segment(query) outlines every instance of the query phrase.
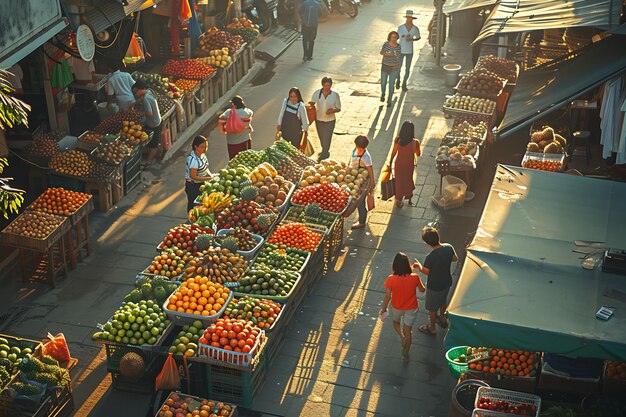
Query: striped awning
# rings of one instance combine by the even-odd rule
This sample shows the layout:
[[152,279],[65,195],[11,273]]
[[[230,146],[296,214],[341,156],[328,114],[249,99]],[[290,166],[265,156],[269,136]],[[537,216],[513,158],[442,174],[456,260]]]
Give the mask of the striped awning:
[[486,21],[475,42],[497,34],[521,32],[549,29],[576,27],[595,27],[608,30],[616,28],[619,24],[622,0],[501,0],[495,7]]
[[479,8],[492,6],[496,4],[498,0],[449,0],[443,5],[443,9],[444,13],[448,14],[461,11],[475,8]]
[[94,33],[98,33],[119,22],[129,15],[140,10],[140,9],[145,2],[145,0],[128,0],[128,5],[124,6],[120,3],[112,0],[106,0],[100,2],[88,11],[85,14]]

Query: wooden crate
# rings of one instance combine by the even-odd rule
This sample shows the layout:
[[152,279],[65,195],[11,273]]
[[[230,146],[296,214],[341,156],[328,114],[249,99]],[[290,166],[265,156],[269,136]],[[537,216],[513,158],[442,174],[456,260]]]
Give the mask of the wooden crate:
[[112,183],[86,182],[85,185],[85,192],[94,195],[94,203],[98,210],[104,212],[109,211],[113,205],[113,188]]
[[195,90],[194,93],[186,94],[183,99],[183,106],[185,113],[185,121],[187,127],[191,125],[196,118],[196,114],[195,97],[194,98]]

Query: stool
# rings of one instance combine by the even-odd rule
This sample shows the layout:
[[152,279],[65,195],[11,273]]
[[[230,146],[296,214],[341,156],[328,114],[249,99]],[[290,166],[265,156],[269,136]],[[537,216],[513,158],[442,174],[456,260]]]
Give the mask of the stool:
[[578,156],[585,156],[587,165],[589,165],[591,161],[591,133],[588,131],[575,131],[572,135],[570,150],[571,158]]

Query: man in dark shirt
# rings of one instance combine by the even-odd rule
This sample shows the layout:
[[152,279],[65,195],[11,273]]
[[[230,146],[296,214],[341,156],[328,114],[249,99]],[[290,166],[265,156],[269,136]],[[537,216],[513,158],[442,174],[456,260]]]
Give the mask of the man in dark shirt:
[[303,48],[304,52],[303,57],[303,61],[312,60],[313,49],[314,47],[314,42],[316,38],[318,25],[318,18],[321,14],[322,11],[321,6],[318,0],[305,0],[300,6],[298,10],[301,20],[301,28],[303,43]]
[[449,290],[452,284],[452,277],[450,272],[451,262],[458,262],[458,257],[453,247],[449,244],[440,242],[440,237],[437,229],[430,227],[425,227],[422,231],[422,239],[432,250],[427,256],[422,266],[416,259],[413,267],[428,277],[426,288],[426,299],[425,306],[429,313],[429,324],[425,324],[419,327],[420,332],[431,335],[436,335],[436,322],[442,327],[447,329],[448,323],[444,314],[447,308],[447,301]]

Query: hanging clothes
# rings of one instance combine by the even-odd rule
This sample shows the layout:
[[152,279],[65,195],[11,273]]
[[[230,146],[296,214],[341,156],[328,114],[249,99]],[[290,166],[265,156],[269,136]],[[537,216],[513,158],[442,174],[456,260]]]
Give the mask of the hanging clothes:
[[619,165],[626,164],[626,98],[623,98],[622,103],[620,110],[617,114],[616,119],[621,122],[621,131],[619,137],[619,145],[617,150],[616,163]]
[[601,124],[600,122],[601,138],[600,142],[603,147],[603,158],[607,158],[611,157],[612,153],[618,151],[620,133],[619,128],[621,121],[619,115],[621,115],[620,111],[621,103],[619,100],[622,87],[622,80],[620,76],[605,83],[604,88],[604,92],[600,112]]

